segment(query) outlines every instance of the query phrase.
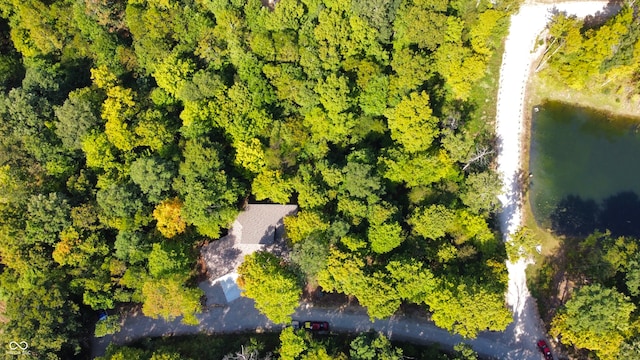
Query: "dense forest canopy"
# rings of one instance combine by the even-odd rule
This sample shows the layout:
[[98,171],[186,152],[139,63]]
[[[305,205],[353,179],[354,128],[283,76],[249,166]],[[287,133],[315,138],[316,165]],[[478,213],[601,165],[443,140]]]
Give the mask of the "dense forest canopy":
[[[496,90],[497,69],[488,66],[499,57],[510,13],[517,9],[518,1],[458,0],[283,0],[268,8],[258,0],[125,0],[1,0],[0,5],[0,87],[0,254],[2,262],[0,297],[6,304],[3,339],[28,339],[31,351],[50,358],[79,356],[97,309],[113,309],[125,303],[141,303],[145,315],[196,323],[201,293],[195,283],[197,245],[218,238],[230,225],[247,199],[300,205],[298,215],[285,220],[293,254],[284,262],[263,254],[254,255],[243,265],[241,283],[263,312],[276,321],[286,321],[304,285],[353,296],[377,319],[392,315],[403,302],[425,304],[439,326],[471,338],[484,329],[503,330],[512,318],[504,303],[506,276],[504,247],[491,224],[500,183],[489,167],[491,160],[476,153],[493,146],[492,119],[486,108]],[[259,276],[269,276],[290,305],[276,309]]]

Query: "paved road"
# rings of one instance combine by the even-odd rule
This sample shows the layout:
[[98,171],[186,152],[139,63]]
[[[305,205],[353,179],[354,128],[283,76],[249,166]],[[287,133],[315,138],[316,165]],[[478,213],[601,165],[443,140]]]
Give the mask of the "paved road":
[[[199,333],[223,333],[259,330],[270,330],[277,331],[281,329],[281,325],[275,325],[269,321],[255,309],[253,299],[239,298],[226,306],[213,308],[197,317],[201,323],[197,326],[182,325],[178,319],[171,322],[151,319],[138,313],[127,318],[122,329],[118,334],[94,340],[93,347],[93,357],[102,355],[108,343],[125,344],[140,338]],[[345,307],[337,309],[315,308],[304,303],[294,315],[294,319],[307,320],[327,320],[330,324],[332,331],[354,333],[364,332],[371,330],[379,331],[393,339],[407,341],[419,344],[428,344],[439,343],[444,348],[450,349],[464,339],[437,327],[427,320],[420,317],[394,316],[388,319],[371,322],[365,310],[359,307]],[[483,333],[477,339],[467,342],[481,355],[497,359],[539,359],[538,353],[515,348],[498,340],[502,337],[503,333]]]
[[[111,342],[118,344],[125,344],[141,338],[168,335],[178,335],[200,333],[224,333],[259,330],[279,331],[282,327],[272,323],[255,309],[253,300],[241,297],[223,306],[211,307],[197,317],[200,321],[199,326],[189,326],[181,324],[179,319],[170,322],[148,318],[140,313],[133,313],[126,318],[121,331],[115,335],[93,340],[93,357],[103,355],[107,345]],[[463,340],[460,336],[453,335],[435,325],[423,317],[397,315],[388,319],[371,322],[365,310],[361,307],[319,308],[303,303],[295,313],[294,319],[305,320],[325,320],[329,322],[332,330],[338,332],[357,333],[372,330],[379,331],[393,339],[407,341],[419,344],[429,344],[438,343],[444,348],[450,349]],[[520,360],[534,359],[539,360],[539,355],[535,349],[520,349],[509,339],[513,329],[503,332],[484,332],[476,339],[467,342],[480,354],[488,358]],[[210,285],[207,281],[200,284],[206,294],[210,304],[226,302],[220,285]]]

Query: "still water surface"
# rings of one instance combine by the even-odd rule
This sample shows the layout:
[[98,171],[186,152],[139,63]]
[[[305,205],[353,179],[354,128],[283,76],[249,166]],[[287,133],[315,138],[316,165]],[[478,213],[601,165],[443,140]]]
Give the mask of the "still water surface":
[[640,235],[640,180],[640,121],[631,119],[614,118],[587,109],[574,107],[559,103],[549,102],[533,108],[533,115],[530,159],[531,179],[530,196],[533,213],[538,223],[559,233],[569,235],[585,235],[596,229],[609,229],[620,235]]

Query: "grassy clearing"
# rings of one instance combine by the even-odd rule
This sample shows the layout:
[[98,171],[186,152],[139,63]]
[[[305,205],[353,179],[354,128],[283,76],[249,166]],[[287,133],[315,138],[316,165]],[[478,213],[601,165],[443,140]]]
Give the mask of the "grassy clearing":
[[568,87],[543,74],[539,75],[533,74],[533,80],[529,90],[531,95],[532,105],[540,104],[546,101],[556,101],[577,106],[596,110],[600,112],[604,112],[613,116],[622,116],[640,119],[640,95],[635,95],[628,97],[625,93],[611,92],[608,93],[602,92],[597,87],[580,91]]

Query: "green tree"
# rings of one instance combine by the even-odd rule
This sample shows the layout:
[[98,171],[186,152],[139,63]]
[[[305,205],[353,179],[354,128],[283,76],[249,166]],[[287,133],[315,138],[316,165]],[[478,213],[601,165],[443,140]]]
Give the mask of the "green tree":
[[322,235],[308,236],[302,241],[297,243],[293,246],[293,250],[291,254],[291,259],[294,264],[298,265],[306,277],[308,284],[315,285],[318,273],[326,266],[326,261],[329,254],[329,243]]
[[298,356],[307,350],[308,346],[303,332],[297,332],[291,327],[285,327],[280,334],[280,343],[279,354],[281,359],[286,360],[294,360],[298,358]]
[[429,97],[424,91],[420,93],[411,93],[408,98],[404,98],[400,103],[387,113],[388,125],[391,132],[391,137],[398,143],[402,145],[405,150],[410,153],[426,150],[430,147],[435,137],[439,135],[438,124],[438,119],[432,115],[432,113],[429,102]]
[[456,356],[455,360],[477,360],[478,358],[478,354],[472,349],[470,345],[463,343],[459,343],[454,346],[454,351],[456,352]]
[[57,120],[55,123],[55,133],[62,141],[63,145],[70,149],[75,149],[80,150],[82,147],[82,142],[85,136],[89,134],[91,130],[97,128],[100,123],[99,115],[100,111],[99,105],[104,100],[90,88],[82,88],[72,92],[62,106],[56,108],[55,113]]
[[284,204],[288,204],[293,191],[292,181],[283,175],[281,171],[277,170],[273,170],[263,169],[254,179],[252,185],[252,191],[256,197],[257,200],[269,199],[276,203]]
[[148,256],[148,267],[150,275],[157,278],[160,278],[168,276],[172,274],[187,275],[189,274],[190,266],[192,261],[189,257],[188,250],[184,245],[177,242],[164,242],[161,244],[156,243],[152,245],[152,249]]
[[94,334],[95,337],[103,337],[107,335],[114,334],[120,331],[121,327],[121,320],[119,315],[112,315],[107,317],[107,319],[99,321],[96,324]]
[[272,321],[276,323],[285,323],[291,320],[291,316],[298,305],[300,296],[302,292],[295,274],[289,269],[281,264],[279,259],[275,256],[266,252],[260,251],[246,256],[238,271],[239,275],[238,284],[243,291],[243,295],[253,299],[256,303],[256,308],[264,314]]
[[399,223],[395,222],[391,222],[387,223],[370,225],[367,235],[371,244],[371,248],[375,253],[382,254],[389,252],[399,246],[404,239],[404,235],[402,233],[402,229]]
[[381,333],[364,333],[357,336],[350,344],[350,358],[354,360],[375,360],[379,359],[384,360],[399,360],[404,358],[402,349],[393,347],[390,341]]
[[613,289],[606,288],[598,284],[594,284],[582,287],[573,293],[570,299],[554,318],[551,324],[551,332],[555,337],[562,335],[562,341],[580,348],[584,348],[594,351],[602,359],[614,359],[618,358],[620,347],[631,334],[632,329],[631,316],[636,307],[628,297]]
[[207,140],[197,139],[190,139],[186,143],[182,153],[185,160],[179,165],[179,175],[175,180],[173,186],[183,200],[183,204],[181,213],[185,222],[195,225],[201,234],[215,238],[219,236],[220,229],[228,227],[236,217],[238,212],[236,205],[239,196],[243,188],[237,180],[228,175],[224,169],[225,165],[216,149],[217,145]]
[[201,306],[200,299],[203,294],[201,289],[187,287],[185,283],[185,277],[181,275],[171,275],[156,279],[147,279],[142,287],[142,295],[144,300],[142,310],[145,315],[154,318],[161,317],[167,321],[172,321],[177,317],[182,316],[182,323],[190,325],[197,325],[200,321],[196,318],[196,314],[201,312]]
[[335,248],[331,248],[328,260],[327,258],[326,266],[318,275],[318,283],[325,291],[334,291],[350,295],[358,293],[366,289],[366,278],[363,271],[364,265],[364,261],[360,258],[353,254],[342,252]]
[[70,211],[70,207],[67,200],[61,194],[55,193],[51,193],[47,195],[40,194],[32,196],[28,204],[28,218],[26,226],[26,231],[27,239],[30,243],[43,242],[50,245],[54,244],[58,239],[59,233],[65,228],[70,225],[69,219]]
[[142,195],[133,183],[113,183],[107,187],[98,191],[96,195],[97,202],[101,210],[102,220],[107,225],[120,230],[134,230],[139,227],[147,224],[150,220],[150,210],[144,201]]
[[421,209],[417,209],[413,216],[409,219],[409,223],[416,233],[428,239],[435,240],[443,237],[450,231],[453,226],[454,220],[454,212],[442,205],[432,205],[427,208]]
[[301,210],[294,216],[288,216],[284,218],[284,223],[286,231],[286,235],[294,244],[302,241],[314,233],[319,232],[321,233],[329,229],[329,224],[324,220],[322,215],[318,212]]
[[501,190],[501,182],[497,174],[490,172],[483,172],[479,173],[471,173],[465,180],[465,186],[463,191],[460,195],[460,198],[464,204],[468,206],[470,210],[477,214],[485,215],[497,209],[499,205],[499,202],[497,197]]
[[158,157],[141,157],[132,162],[130,169],[130,176],[132,181],[139,186],[142,192],[146,194],[149,201],[153,203],[159,202],[171,188],[172,181],[175,176],[175,172],[173,164]]
[[481,286],[476,285],[468,286],[462,283],[456,284],[445,281],[440,282],[438,289],[427,297],[425,301],[433,313],[432,318],[436,325],[467,338],[475,338],[479,332],[487,330],[494,331],[503,331],[513,320],[511,312],[506,307],[504,301],[504,295],[502,291],[498,293],[489,291]]

